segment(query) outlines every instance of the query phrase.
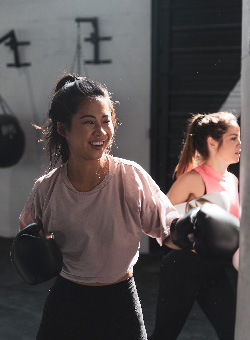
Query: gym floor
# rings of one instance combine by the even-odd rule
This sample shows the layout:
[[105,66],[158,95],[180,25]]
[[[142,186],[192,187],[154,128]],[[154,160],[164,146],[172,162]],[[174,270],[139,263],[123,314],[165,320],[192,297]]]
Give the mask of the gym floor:
[[[9,255],[12,239],[0,238],[0,262],[1,268],[0,289],[0,340],[35,340],[36,334],[40,321],[44,302],[51,283],[51,281],[34,286],[30,286],[23,282],[13,268]],[[137,287],[142,306],[146,328],[149,336],[153,330],[159,275],[159,271],[161,259],[161,255],[141,254],[139,259],[134,268],[134,274]],[[177,340],[216,340],[218,339],[211,325],[197,304],[195,304],[181,333]]]

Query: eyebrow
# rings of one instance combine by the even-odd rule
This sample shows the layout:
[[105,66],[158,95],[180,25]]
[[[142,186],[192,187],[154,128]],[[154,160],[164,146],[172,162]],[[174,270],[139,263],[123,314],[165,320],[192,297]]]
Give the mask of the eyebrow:
[[[96,116],[90,115],[83,115],[79,118],[81,119],[86,118],[91,118],[96,119]],[[104,118],[108,117],[108,115],[103,115],[102,118]]]

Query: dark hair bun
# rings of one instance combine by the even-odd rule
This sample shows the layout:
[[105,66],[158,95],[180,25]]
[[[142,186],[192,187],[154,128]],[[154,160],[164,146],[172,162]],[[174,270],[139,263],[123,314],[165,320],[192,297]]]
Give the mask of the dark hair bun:
[[70,74],[66,74],[64,75],[60,78],[59,79],[57,83],[55,88],[55,92],[56,92],[62,88],[66,83],[70,83],[75,81],[76,79],[77,78]]

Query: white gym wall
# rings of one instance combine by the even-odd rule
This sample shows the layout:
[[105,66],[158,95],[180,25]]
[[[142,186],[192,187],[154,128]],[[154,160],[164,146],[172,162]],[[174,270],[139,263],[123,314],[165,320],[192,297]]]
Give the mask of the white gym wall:
[[[148,171],[150,163],[150,141],[149,137],[150,119],[151,15],[151,0],[108,0],[104,1],[96,0],[45,0],[40,2],[29,0],[1,0],[0,11],[0,38],[11,30],[15,30],[18,41],[29,41],[31,45],[19,47],[20,62],[31,62],[31,67],[14,68],[7,67],[6,63],[13,63],[13,52],[4,43],[0,44],[0,94],[10,107],[20,122],[26,137],[26,147],[24,156],[17,165],[7,168],[0,168],[0,211],[1,217],[0,236],[7,237],[14,237],[18,230],[18,218],[33,185],[35,179],[44,172],[47,163],[41,144],[37,145],[36,140],[38,136],[31,123],[42,124],[46,116],[51,92],[58,77],[65,71],[71,71],[77,40],[77,25],[75,21],[75,17],[98,17],[99,23],[100,36],[111,36],[113,40],[100,42],[100,59],[112,59],[112,64],[86,65],[88,77],[106,84],[114,99],[121,102],[117,107],[117,114],[122,124],[119,128],[115,146],[113,150],[114,155],[136,161]],[[93,59],[93,45],[82,40],[89,37],[93,29],[90,23],[81,24],[82,46],[85,59]],[[148,252],[148,237],[143,237],[141,245],[141,252]]]

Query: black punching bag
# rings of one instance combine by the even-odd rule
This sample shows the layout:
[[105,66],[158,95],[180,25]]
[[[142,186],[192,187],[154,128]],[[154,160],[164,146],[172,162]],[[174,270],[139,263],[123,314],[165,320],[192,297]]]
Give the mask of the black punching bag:
[[0,167],[9,167],[15,165],[21,158],[24,152],[25,146],[25,138],[23,130],[21,128],[17,119],[14,115],[10,114],[5,114],[0,114]]

